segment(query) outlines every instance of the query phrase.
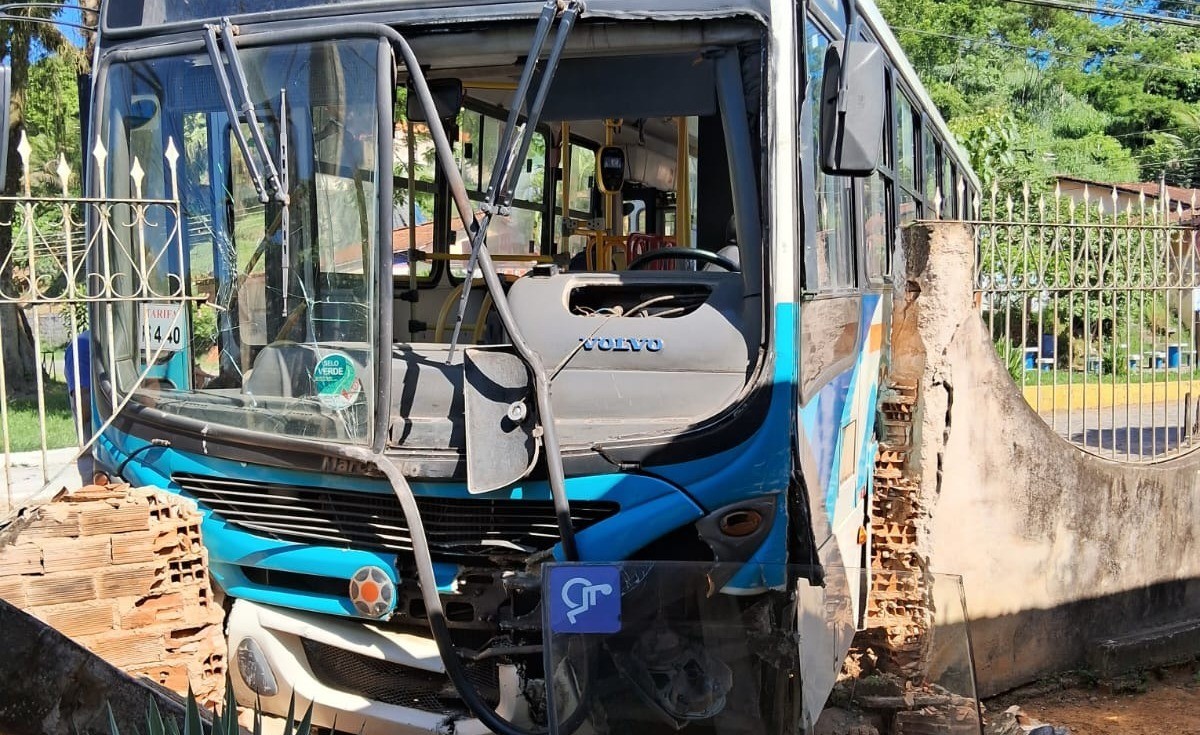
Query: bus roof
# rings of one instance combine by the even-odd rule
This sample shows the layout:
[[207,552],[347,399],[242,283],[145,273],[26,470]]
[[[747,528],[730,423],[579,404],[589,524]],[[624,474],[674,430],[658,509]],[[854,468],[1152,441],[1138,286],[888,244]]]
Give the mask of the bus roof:
[[[102,7],[102,34],[116,37],[179,32],[225,16],[244,22],[284,21],[352,13],[355,21],[398,22],[416,25],[459,23],[536,18],[544,5],[544,0],[345,0],[196,0],[184,4],[175,0],[104,0]],[[670,21],[743,16],[753,17],[765,23],[771,19],[772,0],[673,0],[669,4],[656,0],[587,0],[587,16],[617,19]],[[979,181],[963,152],[873,1],[859,0],[855,4],[902,77],[917,97],[916,102],[951,149],[965,177],[978,189]],[[841,0],[824,0],[834,4]]]
[[[171,0],[105,0],[102,10],[102,32],[119,36],[171,32],[229,16],[236,22],[287,20],[353,13],[356,21],[382,19],[388,14],[403,13],[405,22],[414,24],[457,23],[534,18],[541,12],[545,0],[350,0],[257,0],[252,3],[242,0],[202,0],[198,2],[182,3]],[[586,14],[595,17],[650,20],[682,20],[747,15],[766,21],[770,16],[771,0],[675,0],[667,6],[654,0],[588,0]]]

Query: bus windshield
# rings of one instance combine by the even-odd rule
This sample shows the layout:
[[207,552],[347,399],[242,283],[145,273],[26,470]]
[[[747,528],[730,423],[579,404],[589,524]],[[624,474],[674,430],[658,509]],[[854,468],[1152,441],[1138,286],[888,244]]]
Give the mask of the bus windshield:
[[[136,400],[179,415],[246,429],[320,440],[361,441],[369,437],[373,407],[370,370],[374,357],[378,199],[377,41],[355,40],[242,49],[239,53],[267,152],[237,142],[256,137],[245,122],[230,119],[209,55],[187,55],[111,65],[105,78],[101,136],[110,165],[106,189],[110,197],[130,197],[138,185],[144,197],[166,197],[175,175],[182,207],[178,233],[158,226],[146,247],[155,252],[144,262],[131,244],[138,222],[114,212],[107,256],[100,265],[115,276],[140,269],[150,283],[184,275],[189,295],[205,297],[205,303],[179,314],[151,299],[113,307],[114,341],[99,363],[120,394],[134,388],[136,377],[147,369],[151,378],[137,389]],[[263,204],[255,189],[254,169],[265,170],[268,156],[279,167],[286,195]],[[110,172],[144,170],[143,180]],[[151,350],[160,353],[155,365],[144,365]]]

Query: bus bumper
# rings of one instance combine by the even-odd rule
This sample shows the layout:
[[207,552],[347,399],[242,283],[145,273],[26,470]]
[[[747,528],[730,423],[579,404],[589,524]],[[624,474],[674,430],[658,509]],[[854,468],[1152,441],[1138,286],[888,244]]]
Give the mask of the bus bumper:
[[[378,686],[380,669],[401,677],[406,669],[427,683],[445,672],[432,638],[386,630],[361,620],[350,620],[268,606],[239,599],[234,603],[227,624],[231,678],[238,703],[249,708],[258,704],[264,714],[286,717],[294,696],[297,720],[311,705],[313,725],[366,735],[404,735],[426,733],[465,735],[485,735],[491,732],[476,719],[459,719],[462,715],[378,701],[353,690],[356,682]],[[516,668],[502,665],[498,673],[500,700],[497,710],[507,720],[528,723],[528,711],[519,695]],[[248,682],[262,682],[267,672],[275,684],[264,693],[253,690]],[[329,660],[313,660],[318,657],[338,659],[332,668],[341,673],[331,676]],[[388,697],[394,701],[408,699],[400,689]],[[357,664],[363,665],[357,677],[346,672]]]

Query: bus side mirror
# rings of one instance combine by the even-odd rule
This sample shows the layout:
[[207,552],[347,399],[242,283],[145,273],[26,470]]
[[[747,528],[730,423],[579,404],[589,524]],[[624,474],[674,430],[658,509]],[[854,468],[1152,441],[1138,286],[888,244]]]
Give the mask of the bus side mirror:
[[11,68],[6,65],[0,65],[0,191],[3,191],[6,185],[7,163],[11,118],[10,104],[11,100]]
[[[463,85],[460,79],[441,79],[427,81],[438,117],[441,121],[451,121],[456,119],[462,107],[464,95]],[[409,121],[417,123],[428,123],[427,113],[410,83],[406,100],[406,116]]]
[[876,170],[880,159],[886,108],[886,94],[884,56],[878,44],[864,41],[832,43],[826,53],[821,94],[820,124],[821,140],[821,168],[828,175],[868,176]]

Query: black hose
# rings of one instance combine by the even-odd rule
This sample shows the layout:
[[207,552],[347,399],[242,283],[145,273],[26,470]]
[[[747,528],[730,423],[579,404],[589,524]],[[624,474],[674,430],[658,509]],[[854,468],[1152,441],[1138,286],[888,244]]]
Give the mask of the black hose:
[[139,454],[147,450],[154,448],[167,448],[173,446],[169,440],[159,438],[155,438],[149,443],[129,453],[117,468],[114,474],[118,477],[125,479],[123,475],[124,470],[131,460]]
[[[524,337],[511,311],[500,280],[486,245],[481,243],[478,252],[478,260],[495,308],[516,350],[533,372],[538,411],[542,426],[549,482],[564,554],[568,561],[578,560],[578,554],[569,506],[565,491],[565,478],[550,394],[550,381],[540,357]],[[435,146],[437,157],[450,184],[460,218],[469,232],[478,227],[469,198],[444,128],[436,115],[429,115],[428,127]],[[377,31],[395,42],[403,57],[418,98],[427,111],[436,109],[433,98],[414,52],[404,36],[384,26]],[[564,14],[563,22],[569,30],[582,8],[572,4]],[[555,43],[558,51],[551,51],[556,59],[567,37],[560,32]]]
[[[484,700],[470,679],[451,638],[434,573],[433,563],[419,508],[407,480],[394,464],[381,456],[359,447],[343,447],[341,453],[348,458],[373,466],[388,480],[399,502],[406,519],[415,559],[419,585],[431,631],[447,674],[468,709],[486,726],[499,735],[546,735],[550,730],[527,730],[502,717]],[[586,697],[582,697],[571,716],[564,721],[557,732],[570,734],[583,723],[586,712]]]

